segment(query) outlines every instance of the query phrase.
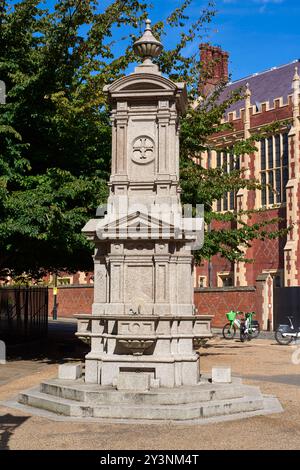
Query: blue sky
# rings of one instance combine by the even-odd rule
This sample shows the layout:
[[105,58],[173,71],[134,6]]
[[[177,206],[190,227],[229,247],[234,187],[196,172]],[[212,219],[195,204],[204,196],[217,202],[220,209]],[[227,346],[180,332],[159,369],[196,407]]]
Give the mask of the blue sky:
[[[272,67],[288,63],[300,57],[300,30],[299,26],[300,16],[300,0],[215,0],[217,13],[213,21],[209,35],[209,40],[214,44],[219,45],[230,53],[230,71],[234,80],[259,72]],[[163,12],[165,16],[181,0],[167,0],[161,1],[153,0],[154,8],[153,15],[155,20]],[[207,2],[200,0],[194,0],[189,9],[191,15],[195,18],[201,8]],[[198,46],[194,44],[194,49]]]
[[[299,26],[300,14],[300,0],[215,0],[217,13],[211,25],[208,40],[214,44],[219,45],[230,53],[230,71],[234,80],[277,66],[291,62],[296,59],[300,58],[300,30]],[[149,7],[149,15],[153,21],[164,20],[172,10],[181,4],[181,0],[152,0],[153,9]],[[188,9],[192,21],[199,16],[199,12],[207,5],[208,0],[193,0]],[[176,41],[176,33],[170,31],[163,43],[172,46]],[[188,53],[196,52],[199,40],[189,47]],[[99,4],[103,7],[111,2],[111,0],[100,0]],[[50,7],[54,4],[54,0],[45,0],[46,4]],[[122,31],[116,31],[116,37],[122,36]]]
[[230,67],[233,79],[235,79],[276,66],[288,63],[300,57],[300,31],[299,27],[300,13],[300,0],[217,0],[217,7],[219,11],[214,21],[215,26],[218,31],[212,35],[212,41],[225,48],[230,54]]

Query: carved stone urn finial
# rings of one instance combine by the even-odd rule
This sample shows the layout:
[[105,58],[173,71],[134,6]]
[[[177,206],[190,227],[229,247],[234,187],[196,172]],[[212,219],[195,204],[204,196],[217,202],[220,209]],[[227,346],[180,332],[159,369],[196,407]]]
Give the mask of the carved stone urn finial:
[[155,38],[152,33],[151,26],[151,20],[147,18],[146,22],[146,26],[145,31],[142,37],[136,41],[133,46],[134,52],[142,58],[144,64],[152,64],[152,58],[159,56],[163,49],[162,43]]

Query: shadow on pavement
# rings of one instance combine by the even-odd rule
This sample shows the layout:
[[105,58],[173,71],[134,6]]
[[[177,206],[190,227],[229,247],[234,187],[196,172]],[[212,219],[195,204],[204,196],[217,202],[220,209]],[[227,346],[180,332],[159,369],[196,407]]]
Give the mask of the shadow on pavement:
[[17,427],[21,426],[24,422],[30,418],[30,416],[14,416],[10,414],[6,414],[1,416],[0,417],[0,450],[9,450],[9,441],[14,432]]
[[202,348],[205,349],[213,348],[216,349],[227,349],[229,346],[231,350],[232,349],[236,349],[247,348],[251,347],[251,342],[243,343],[239,341],[235,340],[233,343],[231,340],[231,342],[220,344],[214,344],[216,343],[211,344],[207,344]]
[[230,356],[235,356],[235,353],[231,353],[227,352],[226,353],[220,352],[221,353],[209,352],[201,352],[200,350],[200,353],[201,357],[218,356],[225,356],[223,355]]
[[277,383],[289,385],[300,386],[300,375],[298,374],[288,374],[284,375],[247,375],[246,379],[250,379],[259,381]]
[[15,345],[8,345],[7,350],[7,361],[15,361],[30,360],[44,362],[50,364],[65,362],[67,360],[81,360],[88,353],[90,348],[75,336],[76,328],[76,323],[59,321],[56,322],[50,321],[49,324],[47,337],[41,339],[30,343],[26,343]]

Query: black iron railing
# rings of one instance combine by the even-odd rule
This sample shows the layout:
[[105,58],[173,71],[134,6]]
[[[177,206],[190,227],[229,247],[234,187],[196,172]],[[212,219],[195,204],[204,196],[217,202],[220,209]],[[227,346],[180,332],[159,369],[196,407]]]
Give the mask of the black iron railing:
[[9,341],[14,341],[39,338],[47,335],[48,321],[48,288],[35,286],[27,287],[0,287],[0,338]]

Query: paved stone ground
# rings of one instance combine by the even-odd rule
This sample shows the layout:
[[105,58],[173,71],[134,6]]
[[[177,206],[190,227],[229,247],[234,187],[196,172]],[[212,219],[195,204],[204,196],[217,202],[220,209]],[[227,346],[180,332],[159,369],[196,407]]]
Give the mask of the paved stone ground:
[[[300,449],[300,365],[293,365],[291,358],[295,350],[292,346],[280,346],[272,339],[259,339],[243,344],[236,340],[230,342],[217,337],[210,341],[207,347],[201,349],[201,368],[204,373],[209,373],[213,365],[231,365],[234,374],[244,377],[247,383],[260,386],[263,392],[276,395],[284,408],[284,413],[206,425],[179,425],[174,424],[156,425],[152,424],[142,425],[108,424],[56,421],[36,416],[6,407],[0,405],[0,449],[96,449],[100,450],[121,449],[290,449]],[[37,359],[33,360],[35,352],[27,346],[25,357],[14,352],[10,361],[5,365],[0,365],[0,400],[6,400],[17,394],[21,390],[37,385],[41,380],[55,376],[60,358],[79,359],[84,353],[84,349],[73,338],[73,327],[71,322],[67,325],[50,327],[49,340],[39,347],[40,353]]]

